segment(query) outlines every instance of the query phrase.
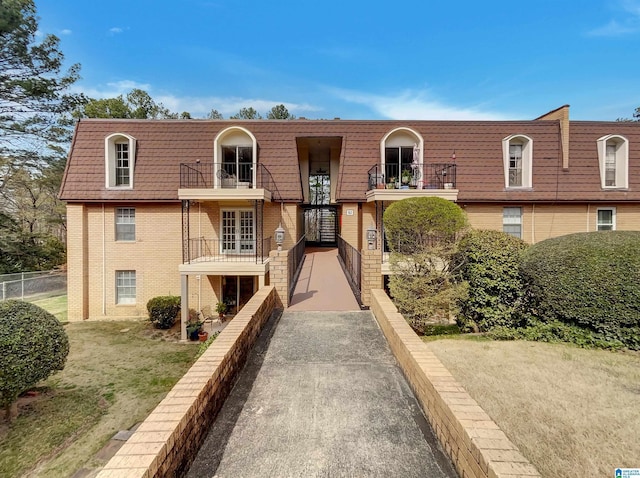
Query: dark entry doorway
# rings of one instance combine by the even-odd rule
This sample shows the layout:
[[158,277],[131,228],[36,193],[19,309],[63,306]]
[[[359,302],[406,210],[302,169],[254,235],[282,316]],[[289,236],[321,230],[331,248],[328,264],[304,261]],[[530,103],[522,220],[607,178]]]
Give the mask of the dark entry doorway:
[[222,276],[222,300],[227,306],[227,313],[232,315],[237,314],[253,295],[255,291],[255,276]]
[[333,206],[307,206],[304,211],[304,227],[306,238],[306,245],[311,246],[320,246],[337,247],[338,221],[337,207]]

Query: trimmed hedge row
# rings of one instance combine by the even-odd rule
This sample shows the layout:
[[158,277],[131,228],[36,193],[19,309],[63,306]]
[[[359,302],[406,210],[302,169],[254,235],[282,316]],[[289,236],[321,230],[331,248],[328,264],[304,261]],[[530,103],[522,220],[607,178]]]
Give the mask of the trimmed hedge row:
[[522,308],[524,314],[533,324],[537,321],[550,322],[557,320],[568,325],[575,325],[593,332],[599,338],[608,342],[619,341],[629,348],[640,349],[640,231],[608,231],[602,232],[573,234],[543,241],[531,247],[524,253],[520,268],[525,293]]
[[468,294],[460,303],[461,313],[458,317],[458,324],[463,330],[486,331],[498,326],[513,327],[518,325],[516,309],[522,295],[522,283],[519,272],[519,264],[523,253],[528,246],[524,241],[500,231],[488,230],[472,230],[461,239],[455,260],[460,278],[468,283]]

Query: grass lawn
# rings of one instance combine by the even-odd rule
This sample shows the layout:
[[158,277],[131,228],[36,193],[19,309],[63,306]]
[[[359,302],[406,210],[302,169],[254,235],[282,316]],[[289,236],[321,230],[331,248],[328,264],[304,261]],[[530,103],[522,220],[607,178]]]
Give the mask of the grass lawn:
[[30,302],[43,308],[53,314],[59,321],[63,322],[67,322],[67,296],[65,293],[64,295],[60,295],[43,298],[39,298],[34,300],[27,300]]
[[428,346],[474,398],[545,477],[613,476],[615,467],[640,467],[640,354],[581,349],[573,346],[520,341],[456,340],[428,340]]
[[68,323],[65,327],[70,339],[70,353],[64,370],[38,386],[39,395],[20,399],[20,415],[10,427],[0,425],[0,477],[32,476],[69,477],[82,467],[93,468],[102,466],[107,462],[93,457],[117,431],[126,429],[143,420],[191,365],[198,348],[196,344],[182,344],[165,340],[166,332],[153,330],[147,322],[137,321]]

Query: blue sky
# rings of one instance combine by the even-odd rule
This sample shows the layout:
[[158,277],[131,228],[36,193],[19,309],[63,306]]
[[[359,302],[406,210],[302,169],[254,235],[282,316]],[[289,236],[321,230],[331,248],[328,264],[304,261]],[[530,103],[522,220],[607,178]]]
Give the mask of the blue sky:
[[572,120],[611,120],[630,116],[640,104],[640,0],[434,1],[360,1],[338,0],[309,1],[123,0],[36,0],[41,31],[59,36],[68,64],[81,63],[82,80],[74,87],[92,97],[112,97],[139,87],[173,111],[190,111],[194,117],[203,117],[214,107],[227,117],[245,106],[253,106],[264,115],[274,104],[284,103],[292,114],[309,118],[380,119],[532,119],[564,104],[570,104]]

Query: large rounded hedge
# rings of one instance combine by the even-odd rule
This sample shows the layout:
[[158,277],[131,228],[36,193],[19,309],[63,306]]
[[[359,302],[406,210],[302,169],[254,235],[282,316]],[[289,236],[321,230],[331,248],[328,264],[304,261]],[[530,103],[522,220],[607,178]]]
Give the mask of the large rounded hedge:
[[520,268],[521,277],[527,290],[525,308],[531,315],[545,321],[557,320],[593,331],[602,339],[612,341],[619,340],[629,348],[640,349],[640,231],[609,231],[601,232],[573,234],[543,241],[528,248],[523,257]]
[[156,328],[163,329],[169,329],[174,325],[181,308],[181,297],[177,296],[159,296],[151,299],[147,302],[147,308],[149,315],[149,320],[154,324]]
[[388,244],[391,250],[406,255],[417,254],[436,244],[453,243],[457,238],[458,234],[466,228],[467,224],[466,214],[460,207],[451,201],[436,197],[419,197],[406,199],[392,203],[384,212],[383,221]]
[[468,283],[468,294],[461,300],[458,321],[463,328],[486,331],[496,326],[517,327],[515,310],[522,294],[522,284],[519,272],[519,262],[528,245],[520,239],[500,231],[490,230],[472,230],[461,239],[455,261],[459,277]]
[[33,304],[14,300],[0,302],[0,405],[8,411],[20,393],[46,378],[53,372],[63,370],[69,350],[69,343],[67,335],[62,325],[52,314]]

